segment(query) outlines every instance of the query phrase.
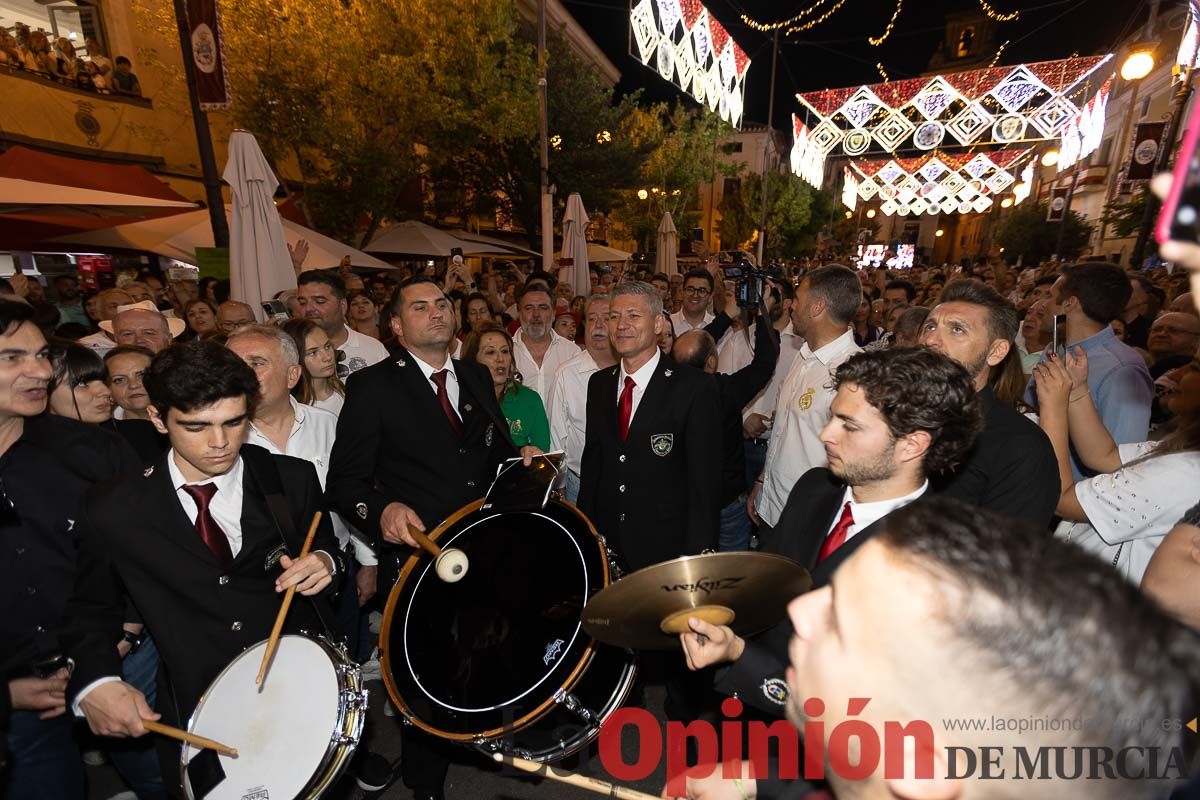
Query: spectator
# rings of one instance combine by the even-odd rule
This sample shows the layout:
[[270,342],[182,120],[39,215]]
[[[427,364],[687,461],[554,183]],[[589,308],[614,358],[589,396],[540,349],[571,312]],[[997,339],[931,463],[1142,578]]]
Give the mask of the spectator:
[[920,343],[944,354],[964,366],[972,378],[983,408],[984,426],[963,463],[956,470],[933,477],[934,491],[973,505],[1029,521],[1046,529],[1051,522],[1059,492],[1054,452],[1045,434],[995,391],[995,372],[1015,363],[1016,351],[1013,339],[1017,330],[1017,309],[995,291],[972,279],[959,279],[947,285],[925,323]]
[[142,90],[138,78],[132,71],[131,61],[126,56],[118,56],[115,60],[115,67],[111,77],[111,86],[116,93],[142,97]]
[[860,348],[879,340],[883,333],[882,329],[871,324],[872,310],[872,305],[865,296],[864,296],[852,321],[852,327],[855,342]]
[[74,274],[61,274],[52,279],[56,297],[55,305],[59,312],[61,323],[75,322],[91,329],[92,323],[83,306],[78,279]]
[[103,331],[112,333],[114,341],[120,345],[135,345],[146,348],[157,354],[168,347],[174,339],[183,333],[186,327],[183,321],[173,317],[166,317],[156,308],[150,299],[140,302],[120,307],[116,317],[110,322],[101,322],[100,326]]
[[916,296],[916,288],[909,280],[894,279],[887,282],[883,291],[883,297],[886,313],[898,307],[907,307],[914,303]]
[[189,301],[184,307],[183,315],[191,338],[204,338],[218,333],[220,329],[218,324],[217,309],[210,300],[201,297]]
[[111,334],[111,322],[118,312],[119,308],[134,303],[131,297],[124,289],[111,288],[100,292],[97,298],[97,324],[100,330],[93,334],[79,340],[79,343],[98,351],[102,354],[116,346]]
[[1156,379],[1171,370],[1191,362],[1200,342],[1200,317],[1190,314],[1178,312],[1167,312],[1154,320],[1149,332],[1147,348],[1154,361],[1150,369],[1151,376]]
[[301,358],[302,375],[299,381],[292,390],[292,394],[299,402],[340,414],[344,402],[345,388],[336,373],[337,360],[341,354],[335,349],[322,328],[310,319],[292,319],[282,325],[283,330],[292,336]]
[[134,303],[149,301],[154,303],[157,309],[157,303],[155,300],[153,291],[149,285],[139,280],[127,282],[123,287],[127,294],[132,298]]
[[1168,308],[1169,311],[1187,313],[1195,315],[1200,314],[1197,310],[1197,307],[1194,303],[1193,293],[1189,292],[1182,292],[1172,301]]
[[1139,274],[1130,275],[1130,293],[1123,310],[1118,317],[1125,323],[1126,333],[1124,342],[1132,347],[1146,348],[1151,325],[1154,319],[1149,310],[1150,297],[1148,291],[1149,283]]
[[82,293],[82,303],[87,319],[87,326],[90,332],[95,332],[97,329],[97,324],[99,320],[99,298],[100,292],[90,290]]
[[[1067,266],[1056,281],[1043,325],[1043,330],[1050,331],[1056,314],[1065,317],[1065,329],[1060,329],[1063,343],[1070,348],[1080,347],[1087,353],[1089,361],[1089,391],[1105,427],[1119,445],[1141,442],[1147,439],[1152,400],[1154,395],[1153,382],[1143,359],[1134,349],[1116,340],[1110,324],[1126,307],[1131,290],[1129,279],[1118,266],[1102,262],[1086,262]],[[1034,383],[1031,379],[1025,393],[1025,402],[1036,410],[1037,400]],[[1075,483],[1085,477],[1079,461],[1072,455],[1072,469]]]
[[[1044,317],[1047,312],[1047,305],[1045,301],[1039,301],[1028,308],[1020,326],[1021,337],[1019,343],[1019,350],[1023,374],[1027,376],[1031,375],[1033,368],[1041,359],[1044,349],[1050,344],[1051,336],[1045,329]],[[1120,321],[1114,320],[1114,326]]]
[[904,309],[896,321],[893,333],[892,346],[914,346],[918,344],[924,324],[930,312],[930,308],[923,306],[911,306]]
[[512,441],[519,448],[532,444],[544,452],[550,450],[550,429],[544,405],[538,392],[522,384],[522,376],[515,366],[513,340],[502,326],[492,323],[483,325],[469,336],[463,347],[463,360],[479,362],[488,368],[500,406],[508,422]]
[[52,345],[49,358],[54,371],[50,384],[49,413],[91,424],[98,424],[108,421],[113,415],[113,395],[106,383],[107,376],[102,359],[96,353],[85,346],[74,343]]
[[118,419],[140,419],[149,421],[149,397],[144,386],[143,378],[154,356],[150,350],[136,346],[119,346],[105,353],[104,360],[107,384],[115,402],[114,417]]
[[350,329],[346,322],[346,314],[348,309],[346,288],[340,277],[329,271],[306,271],[298,279],[298,295],[305,318],[317,322],[324,330],[334,347],[345,354],[345,359],[337,364],[337,376],[343,379],[354,372],[384,360],[389,356],[386,348],[377,340]]
[[568,310],[564,309],[556,312],[553,330],[565,339],[571,342],[576,342],[579,325],[579,321],[576,315]]
[[561,365],[578,355],[579,347],[571,340],[567,340],[553,330],[553,302],[551,294],[542,284],[531,279],[518,297],[521,326],[513,337],[515,369],[523,377],[524,385],[533,390],[548,404],[553,403],[552,390],[557,372]]
[[256,324],[256,318],[253,308],[244,302],[228,300],[220,304],[217,310],[217,321],[222,333],[229,334],[245,326]]
[[658,335],[657,342],[660,350],[664,355],[668,355],[672,352],[673,346],[676,336],[672,319],[674,315],[668,315],[665,311],[663,312],[664,322],[662,332]]
[[364,291],[350,292],[347,299],[347,323],[351,329],[363,335],[376,339],[380,339],[380,330],[377,320],[377,309],[371,297]]
[[[1196,487],[1200,485],[1200,415],[1193,413],[1181,420],[1175,431],[1159,442],[1118,444],[1106,428],[1092,400],[1089,379],[1089,357],[1082,347],[1073,348],[1064,363],[1055,354],[1034,368],[1034,379],[1039,398],[1041,425],[1053,443],[1063,488],[1057,511],[1064,521],[1057,534],[1091,551],[1118,569],[1133,584],[1139,585],[1151,557],[1171,528],[1196,501]],[[1093,477],[1076,481],[1071,471],[1069,455],[1074,454],[1093,472]]]
[[460,333],[460,338],[464,340],[473,331],[486,322],[497,322],[486,296],[479,292],[475,292],[467,296],[465,307],[466,308],[464,324]]
[[[715,288],[714,276],[706,269],[693,269],[685,273],[682,287],[683,305],[679,311],[670,315],[673,333],[677,337],[694,328],[704,328],[713,321],[714,315],[708,310]],[[671,352],[669,347],[665,352]]]

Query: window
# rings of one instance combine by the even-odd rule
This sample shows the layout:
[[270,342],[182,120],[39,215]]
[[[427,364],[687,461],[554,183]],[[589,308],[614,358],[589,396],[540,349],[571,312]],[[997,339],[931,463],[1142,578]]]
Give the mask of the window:
[[722,150],[726,155],[730,155],[742,152],[743,148],[742,142],[738,141],[739,142],[729,142],[722,145]]
[[32,32],[43,31],[51,41],[51,46],[59,37],[68,39],[74,48],[77,56],[89,60],[96,55],[88,52],[88,39],[93,40],[105,51],[107,46],[101,21],[100,11],[97,7],[80,2],[56,2],[48,4],[31,0],[0,0],[0,24],[10,33],[15,35],[19,24],[25,26]]
[[740,193],[740,178],[724,178],[723,195],[726,196]]
[[1145,118],[1148,114],[1150,105],[1153,97],[1148,96],[1143,98],[1139,115],[1139,119]]

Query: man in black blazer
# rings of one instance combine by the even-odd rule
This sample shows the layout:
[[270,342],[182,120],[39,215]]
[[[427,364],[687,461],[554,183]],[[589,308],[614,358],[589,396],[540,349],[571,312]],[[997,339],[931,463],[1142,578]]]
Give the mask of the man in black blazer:
[[[294,585],[308,600],[293,605],[286,629],[324,633],[334,617],[321,596],[338,569],[337,546],[327,515],[321,520],[310,555],[296,559],[314,514],[324,506],[321,491],[313,465],[244,444],[259,385],[253,371],[231,352],[213,343],[195,342],[170,348],[156,357],[146,377],[154,425],[170,439],[171,451],[144,471],[97,486],[87,495],[79,524],[82,542],[74,594],[68,606],[64,648],[77,664],[66,694],[97,735],[143,736],[142,718],[157,719],[140,692],[121,681],[118,649],[128,599],[141,616],[160,653],[158,708],[171,725],[184,725],[207,686],[237,654],[269,635],[285,589]],[[162,749],[165,783],[178,789],[178,747],[170,743]]]
[[[924,348],[901,348],[856,354],[837,369],[831,420],[821,432],[829,466],[807,471],[792,489],[779,521],[763,544],[763,550],[788,556],[811,571],[814,589],[827,585],[838,566],[875,534],[888,514],[923,497],[929,486],[929,476],[957,462],[967,451],[981,426],[980,405],[967,370],[947,357]],[[784,676],[792,627],[786,620],[747,642],[729,629],[691,619],[692,633],[682,634],[681,641],[690,668],[697,669],[725,662],[733,662],[718,673],[715,687],[771,714],[782,715],[788,698]]]
[[619,365],[594,373],[588,384],[586,441],[581,463],[579,506],[629,568],[633,570],[718,546],[722,467],[721,416],[717,386],[712,377],[693,367],[678,365],[663,357],[656,342],[666,323],[662,316],[661,298],[652,285],[637,281],[622,284],[610,295],[610,335],[620,359]]
[[[454,312],[442,289],[433,280],[418,277],[402,282],[393,297],[392,330],[405,349],[397,350],[390,358],[353,374],[348,381],[346,403],[340,415],[327,481],[327,493],[335,507],[380,546],[379,593],[388,591],[415,545],[407,526],[429,532],[458,509],[484,496],[502,461],[518,455],[497,399],[489,371],[483,365],[449,358],[448,349],[454,334]],[[418,798],[441,797],[449,759],[449,748],[413,726],[403,726],[402,772],[404,782]],[[367,775],[359,774],[360,785],[373,791],[385,788],[391,777]],[[520,451],[527,456],[540,451],[527,446]]]

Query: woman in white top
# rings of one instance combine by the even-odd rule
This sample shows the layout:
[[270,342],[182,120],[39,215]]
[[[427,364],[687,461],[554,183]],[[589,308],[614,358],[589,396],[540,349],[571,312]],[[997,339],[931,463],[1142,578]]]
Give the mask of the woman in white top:
[[[1117,445],[1101,421],[1087,387],[1087,356],[1077,347],[1064,363],[1054,356],[1034,368],[1042,427],[1054,445],[1063,489],[1056,511],[1064,519],[1057,533],[1114,564],[1132,583],[1139,584],[1153,554],[1173,525],[1195,504],[1200,480],[1200,415],[1194,412],[1177,418],[1176,430],[1160,441]],[[1075,484],[1073,480],[1069,457],[1071,447],[1085,467],[1099,474]]]
[[301,356],[302,376],[291,392],[298,402],[327,410],[338,415],[344,403],[345,389],[342,381],[335,375],[339,353],[333,346],[328,336],[321,327],[311,320],[303,319],[291,319],[281,326],[293,339]]

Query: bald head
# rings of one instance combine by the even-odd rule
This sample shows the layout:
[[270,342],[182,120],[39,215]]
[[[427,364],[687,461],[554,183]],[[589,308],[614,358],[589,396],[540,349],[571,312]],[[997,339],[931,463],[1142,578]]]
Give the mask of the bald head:
[[113,321],[113,337],[119,345],[136,345],[157,353],[169,346],[172,340],[169,327],[165,317],[159,312],[146,309],[130,309],[117,314]]
[[238,301],[228,300],[218,306],[218,324],[223,332],[230,333],[244,326],[256,324],[256,320],[253,310],[248,304]]
[[703,370],[708,373],[715,373],[717,369],[718,359],[716,343],[712,336],[702,329],[692,329],[677,338],[672,348],[671,354],[675,361]]
[[133,304],[133,299],[131,295],[122,289],[110,288],[99,293],[97,311],[100,321],[109,321],[114,319],[120,306]]
[[1196,315],[1200,313],[1194,303],[1192,292],[1184,292],[1176,297],[1170,305],[1168,310],[1172,312],[1178,312]]
[[1149,331],[1147,348],[1151,354],[1157,358],[1172,356],[1190,356],[1200,343],[1200,317],[1182,312],[1168,312],[1155,319]]

